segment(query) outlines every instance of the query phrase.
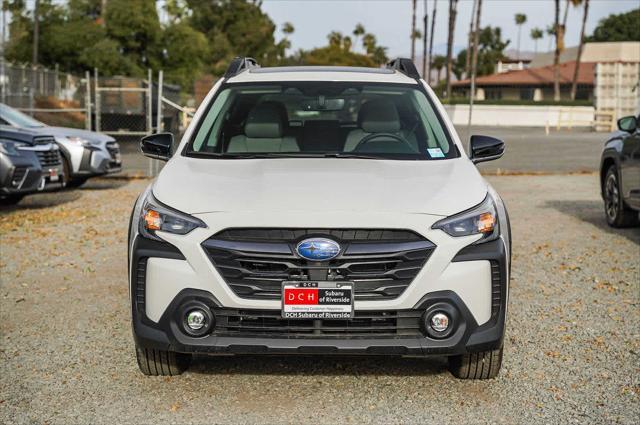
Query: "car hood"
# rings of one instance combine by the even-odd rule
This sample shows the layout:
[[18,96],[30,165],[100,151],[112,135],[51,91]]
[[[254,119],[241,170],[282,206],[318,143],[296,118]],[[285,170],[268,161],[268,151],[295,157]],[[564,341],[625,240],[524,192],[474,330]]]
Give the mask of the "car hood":
[[286,158],[280,159],[234,159],[222,160],[176,157],[167,163],[153,186],[153,194],[161,203],[190,214],[215,212],[280,211],[333,211],[407,213],[419,213],[446,216],[462,211],[482,202],[487,192],[487,184],[472,163],[466,158],[435,161],[415,161],[323,158],[319,159]]
[[116,140],[112,137],[101,133],[81,129],[61,127],[44,126],[44,127],[31,128],[43,134],[52,135],[55,137],[79,137],[85,139],[93,144],[101,144]]

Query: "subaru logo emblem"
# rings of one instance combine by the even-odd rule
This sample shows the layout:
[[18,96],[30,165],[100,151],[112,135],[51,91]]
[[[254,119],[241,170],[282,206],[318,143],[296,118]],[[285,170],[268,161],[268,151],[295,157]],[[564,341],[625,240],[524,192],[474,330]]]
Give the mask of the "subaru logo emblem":
[[322,238],[310,238],[302,241],[296,246],[296,251],[299,256],[308,260],[315,261],[326,261],[335,258],[340,252],[340,245],[334,241]]

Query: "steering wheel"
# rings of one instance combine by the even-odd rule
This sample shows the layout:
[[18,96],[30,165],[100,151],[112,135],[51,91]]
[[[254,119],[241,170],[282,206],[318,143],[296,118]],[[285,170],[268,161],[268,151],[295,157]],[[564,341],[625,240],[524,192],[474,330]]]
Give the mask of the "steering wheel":
[[357,144],[353,150],[353,152],[356,152],[366,144],[376,139],[381,138],[390,138],[395,140],[401,143],[412,152],[415,152],[415,149],[403,138],[395,134],[389,133],[372,133],[365,137]]

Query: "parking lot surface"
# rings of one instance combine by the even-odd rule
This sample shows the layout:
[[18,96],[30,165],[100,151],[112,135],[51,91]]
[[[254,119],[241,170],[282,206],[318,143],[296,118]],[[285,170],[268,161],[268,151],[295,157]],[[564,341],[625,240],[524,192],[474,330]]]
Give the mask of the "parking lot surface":
[[[599,170],[600,156],[609,133],[595,132],[585,128],[563,129],[559,131],[552,129],[548,135],[543,128],[496,127],[487,126],[472,126],[471,134],[492,136],[505,141],[506,147],[505,155],[498,160],[480,164],[479,168],[484,172],[494,174],[506,174],[526,172],[547,174],[591,172]],[[139,154],[139,142],[130,138],[129,140],[120,142],[123,158],[123,170],[126,175],[139,176],[149,176],[149,159]],[[463,143],[466,147],[469,139],[467,135],[467,126],[457,126],[457,131]]]
[[460,381],[450,376],[442,359],[298,357],[197,357],[189,371],[178,377],[144,377],[137,369],[131,335],[126,274],[126,231],[131,205],[148,180],[98,179],[77,190],[28,198],[14,208],[0,210],[0,423],[433,423],[637,423],[640,413],[640,229],[611,230],[605,224],[596,174],[533,176],[492,176],[488,178],[505,199],[512,219],[514,249],[505,358],[499,378],[488,381]]

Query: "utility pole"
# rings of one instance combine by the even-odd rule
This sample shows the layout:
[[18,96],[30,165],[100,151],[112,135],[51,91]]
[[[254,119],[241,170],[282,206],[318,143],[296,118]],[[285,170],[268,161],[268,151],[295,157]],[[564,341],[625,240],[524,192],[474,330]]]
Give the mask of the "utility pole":
[[[481,15],[482,0],[474,0],[475,11],[476,11],[473,39],[473,52],[471,60],[471,88],[470,95],[469,114],[467,132],[467,137],[469,137],[469,142],[470,144],[471,129],[473,105],[475,94],[475,84],[477,67],[479,36],[480,19]],[[471,154],[470,145],[468,147],[468,153]]]
[[427,32],[428,25],[427,0],[424,0],[424,18],[423,23],[424,21],[423,28],[423,54],[422,52],[423,60],[422,67],[423,79],[428,82],[427,75],[427,43],[428,37]]
[[412,0],[412,17],[411,38],[411,58],[412,62],[415,62],[415,43],[416,21],[416,14],[417,0]]
[[34,31],[33,48],[33,52],[32,63],[35,67],[38,63],[38,55],[39,33],[39,0],[35,0],[34,13]]
[[2,1],[2,32],[1,36],[2,38],[0,46],[1,51],[0,56],[0,74],[1,94],[0,99],[3,104],[6,104],[6,96],[7,80],[5,69],[5,51],[6,29],[6,14],[5,1]]
[[[429,55],[428,53],[429,58],[427,72],[427,76],[426,80],[429,85],[431,82],[431,69],[433,61],[433,44],[435,24],[438,0],[434,0],[434,3],[431,24],[431,28],[429,40]],[[425,30],[426,32],[426,27]]]

